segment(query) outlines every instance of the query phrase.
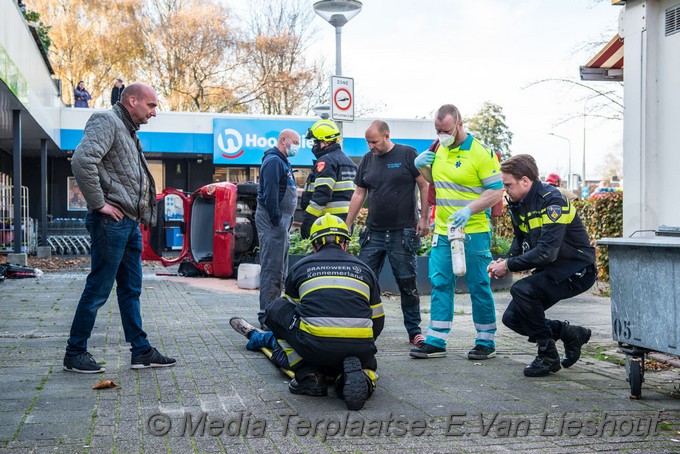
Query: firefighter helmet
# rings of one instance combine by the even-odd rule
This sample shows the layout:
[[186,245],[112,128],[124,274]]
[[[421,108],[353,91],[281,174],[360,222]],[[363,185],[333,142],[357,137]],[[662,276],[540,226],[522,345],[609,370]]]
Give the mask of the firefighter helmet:
[[327,213],[315,220],[310,229],[310,240],[312,244],[325,245],[331,243],[339,244],[342,242],[350,239],[349,231],[344,221],[338,217]]
[[327,120],[320,120],[313,124],[308,130],[306,138],[316,140],[314,141],[334,142],[341,137],[341,132],[337,125],[333,121],[325,119]]

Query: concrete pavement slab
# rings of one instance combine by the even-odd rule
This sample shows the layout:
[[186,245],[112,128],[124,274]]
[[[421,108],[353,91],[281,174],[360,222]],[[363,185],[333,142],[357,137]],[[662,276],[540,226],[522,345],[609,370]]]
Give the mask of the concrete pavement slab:
[[[106,365],[106,373],[89,376],[62,371],[61,363],[72,316],[84,284],[85,273],[49,273],[38,279],[7,281],[0,285],[0,408],[0,452],[78,452],[478,452],[594,452],[598,451],[669,452],[680,450],[680,407],[678,370],[646,371],[642,400],[631,400],[623,366],[602,359],[605,355],[615,356],[616,345],[611,339],[610,300],[590,292],[552,307],[547,316],[586,325],[594,332],[578,364],[545,378],[527,379],[521,369],[534,358],[534,346],[500,325],[500,318],[510,298],[508,291],[495,294],[499,324],[497,339],[498,358],[486,361],[468,361],[465,356],[474,341],[469,295],[456,295],[454,328],[449,340],[448,357],[430,360],[411,359],[398,298],[385,298],[386,328],[378,341],[379,387],[361,412],[348,412],[331,388],[326,399],[291,395],[287,389],[288,379],[277,371],[263,355],[245,350],[245,339],[229,327],[229,317],[242,316],[253,321],[259,304],[256,291],[238,289],[233,280],[155,276],[152,268],[146,268],[142,300],[145,328],[153,345],[179,360],[174,368],[135,371],[129,368],[131,354],[124,338],[114,292],[109,302],[101,308],[88,350]],[[96,391],[91,386],[103,377],[113,379],[120,387]],[[429,319],[429,298],[423,297],[423,329]]]

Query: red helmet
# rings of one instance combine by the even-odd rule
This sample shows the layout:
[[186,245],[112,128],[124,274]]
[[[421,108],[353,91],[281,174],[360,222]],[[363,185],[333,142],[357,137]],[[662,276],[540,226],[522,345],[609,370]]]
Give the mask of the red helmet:
[[561,184],[561,179],[557,174],[553,173],[549,174],[545,181],[549,184],[553,185],[558,186]]

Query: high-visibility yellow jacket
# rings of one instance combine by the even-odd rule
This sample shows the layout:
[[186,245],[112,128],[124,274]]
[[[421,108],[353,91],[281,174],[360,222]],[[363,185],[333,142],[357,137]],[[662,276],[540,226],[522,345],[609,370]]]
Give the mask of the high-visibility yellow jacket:
[[[467,139],[458,147],[451,149],[439,145],[432,168],[432,177],[435,189],[436,201],[435,234],[447,235],[447,219],[456,211],[466,206],[471,202],[479,198],[480,194],[488,189],[502,189],[500,165],[494,153],[479,142],[469,133]],[[466,233],[490,232],[490,209],[471,216],[465,228]]]

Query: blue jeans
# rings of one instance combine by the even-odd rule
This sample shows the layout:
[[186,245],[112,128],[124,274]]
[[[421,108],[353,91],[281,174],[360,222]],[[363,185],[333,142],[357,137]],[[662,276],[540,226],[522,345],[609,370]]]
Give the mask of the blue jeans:
[[66,350],[68,355],[75,355],[87,351],[87,341],[90,336],[95,323],[97,312],[109,297],[115,280],[117,284],[116,292],[126,341],[131,344],[132,355],[143,353],[151,347],[143,328],[139,298],[141,294],[142,278],[142,265],[141,261],[142,239],[138,223],[125,216],[121,221],[116,221],[111,217],[94,211],[86,216],[86,225],[91,237],[91,269],[75,313]]
[[416,285],[416,252],[420,246],[420,239],[413,228],[409,228],[391,231],[372,231],[366,230],[361,233],[361,250],[358,257],[379,277],[386,258],[388,256],[394,277],[400,290],[402,312],[404,319],[404,325],[410,338],[421,332],[420,325],[421,320],[419,295]]
[[[490,280],[486,269],[492,259],[490,251],[491,232],[468,234],[465,246],[466,273],[465,277],[472,304],[472,317],[477,334],[475,344],[495,349],[496,316],[494,299],[490,287]],[[437,244],[431,248],[429,263],[429,276],[432,284],[431,303],[431,321],[427,332],[426,343],[442,348],[446,348],[446,339],[452,328],[454,312],[454,293],[457,277],[453,274],[449,239],[444,235],[438,235]]]

